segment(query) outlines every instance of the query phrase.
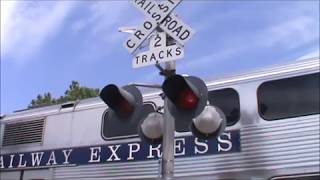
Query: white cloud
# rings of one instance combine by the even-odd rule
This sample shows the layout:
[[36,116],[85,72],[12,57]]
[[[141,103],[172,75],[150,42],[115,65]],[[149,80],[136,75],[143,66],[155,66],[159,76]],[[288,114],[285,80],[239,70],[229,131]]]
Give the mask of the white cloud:
[[[208,55],[203,56],[198,59],[191,61],[190,61],[187,63],[183,63],[179,69],[183,72],[187,72],[193,69],[195,69],[203,67],[209,64],[211,65],[209,66],[214,66],[219,64],[223,62],[232,58],[232,57],[236,57],[236,54],[249,49],[250,48],[249,46],[245,46],[237,47],[230,46],[229,48],[225,48],[222,50],[216,51]],[[233,59],[236,61],[239,59]]]
[[[250,51],[257,51],[266,48],[279,48],[283,51],[293,50],[293,49],[302,47],[311,43],[315,43],[315,48],[319,49],[319,17],[314,16],[306,13],[305,8],[303,5],[300,10],[295,9],[290,16],[291,17],[271,24],[265,24],[265,28],[259,31],[252,31],[251,36],[232,35],[221,44],[219,48],[215,52],[203,56],[195,60],[184,63],[181,67],[182,71],[187,71],[202,68],[210,63],[210,65],[217,64],[222,62],[229,63],[232,59],[236,59],[237,54],[246,52],[250,53]],[[303,58],[307,58],[319,56],[319,50],[315,50],[300,57]],[[203,26],[211,26],[213,29],[213,24],[207,23]],[[230,16],[224,14],[222,18],[229,18]],[[300,8],[295,6],[293,7]]]
[[317,50],[314,50],[303,55],[297,58],[297,60],[302,60],[312,58],[318,57],[319,58],[320,57],[320,53],[319,49],[315,49]]
[[8,39],[9,30],[12,29],[13,23],[10,22],[11,18],[12,19],[16,9],[17,2],[15,1],[1,1],[1,52],[4,53],[8,51],[12,45],[12,43],[4,40]]
[[68,14],[74,6],[72,1],[54,2],[34,2],[26,1],[28,2],[8,1],[1,1],[1,57],[10,57],[18,61],[18,63],[23,63],[38,52],[44,43],[51,37],[58,33],[64,21]]
[[13,13],[16,6],[16,1],[2,1],[1,4],[1,34],[3,29],[4,30],[5,30],[3,26],[3,25],[7,25],[9,20],[11,17]]
[[76,20],[72,25],[72,29],[76,32],[83,31],[81,30],[87,29],[85,28],[90,29],[90,32],[94,34],[105,33],[105,32],[111,30],[109,29],[119,22],[123,22],[123,21],[128,18],[123,18],[126,14],[130,5],[131,4],[126,1],[112,1],[108,2],[104,1],[100,1],[90,4],[89,9],[89,16],[85,16]]
[[292,49],[309,42],[319,39],[319,23],[316,18],[309,16],[301,16],[290,20],[273,26],[267,29],[265,33],[259,39],[263,39],[263,41],[259,41],[259,42],[264,44],[265,46],[270,47],[278,45],[285,47],[288,49]]
[[[249,48],[251,47],[247,46],[243,46],[241,47],[232,47],[228,49],[226,48],[225,50],[221,51],[217,51],[212,53],[208,55],[203,56],[194,60],[186,62],[182,59],[182,60],[177,61],[176,70],[177,68],[177,73],[186,73],[194,70],[203,68],[204,66],[208,66],[209,63],[211,67],[217,66],[218,68],[220,64],[232,57],[235,57],[238,52],[244,51]],[[153,82],[157,79],[159,78],[159,73],[158,71],[155,67],[153,72],[148,74],[148,76],[145,76],[139,79],[139,81],[146,82]],[[238,59],[234,59],[234,61],[238,61]],[[161,65],[164,66],[164,65],[165,64]]]
[[81,36],[85,49],[82,53],[83,54],[82,59],[91,61],[96,60],[102,60],[106,56],[115,51],[113,50],[122,46],[118,45],[126,34],[119,33],[117,29],[121,26],[125,26],[126,21],[135,19],[135,17],[130,16],[131,9],[131,4],[127,1],[98,1],[88,4],[82,8],[83,11],[88,12],[73,21],[71,25],[71,30],[77,35]]

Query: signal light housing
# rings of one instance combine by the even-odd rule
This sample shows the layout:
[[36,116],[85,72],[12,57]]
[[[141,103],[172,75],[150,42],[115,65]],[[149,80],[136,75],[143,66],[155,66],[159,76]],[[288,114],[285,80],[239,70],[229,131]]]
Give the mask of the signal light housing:
[[169,112],[174,117],[176,122],[179,121],[179,123],[176,123],[176,131],[181,132],[191,131],[197,137],[204,139],[206,139],[219,136],[224,130],[226,125],[226,119],[224,114],[219,108],[212,106],[208,106],[208,91],[206,86],[204,82],[200,78],[192,76],[184,77],[180,75],[174,75],[167,78],[164,82],[162,86],[163,91],[169,100],[167,104]]
[[140,91],[136,87],[132,85],[128,85],[121,88],[120,88],[113,84],[111,84],[106,86],[101,90],[100,94],[100,98],[107,104],[109,108],[113,110],[116,115],[121,119],[130,119],[137,111],[142,105],[142,96]]
[[175,117],[176,121],[181,121],[178,123],[176,123],[176,131],[181,132],[185,132],[190,130],[190,125],[192,121],[192,118],[197,117],[203,110],[207,103],[208,92],[205,84],[199,77],[191,76],[185,77],[181,75],[174,75],[167,78],[162,85],[163,92],[169,100],[167,104],[169,112]]
[[174,75],[167,78],[164,82],[162,86],[163,91],[170,101],[169,100],[168,107],[170,112],[174,115],[183,116],[185,115],[195,117],[200,114],[207,103],[207,99],[208,95],[207,88],[204,82],[200,78],[193,76],[184,77],[181,75]]
[[[107,112],[104,116],[103,131],[103,135],[108,136],[107,140],[112,140],[120,138],[133,137],[138,134],[141,139],[151,144],[157,144],[161,143],[162,139],[163,118],[161,113],[155,111],[155,105],[149,104],[143,104],[142,96],[138,88],[132,85],[128,85],[120,88],[113,84],[105,86],[100,93],[100,98],[107,104],[109,108]],[[117,136],[109,138],[113,135]]]

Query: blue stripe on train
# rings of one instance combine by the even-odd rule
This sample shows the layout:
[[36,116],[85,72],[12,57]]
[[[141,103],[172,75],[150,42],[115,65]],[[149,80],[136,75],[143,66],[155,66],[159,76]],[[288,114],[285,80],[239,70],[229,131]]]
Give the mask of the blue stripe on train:
[[[45,166],[55,166],[60,165],[65,166],[73,164],[76,165],[81,165],[97,163],[125,162],[155,159],[161,158],[161,145],[150,145],[144,142],[131,142],[133,143],[128,143],[105,145],[101,145],[69,148],[46,150],[42,151],[26,152],[0,155],[0,169],[4,170],[7,169]],[[209,140],[202,140],[192,136],[190,136],[175,138],[175,155],[177,158],[182,157],[186,157],[202,155],[219,154],[224,153],[239,152],[241,151],[240,138],[240,130],[225,132],[218,138]]]

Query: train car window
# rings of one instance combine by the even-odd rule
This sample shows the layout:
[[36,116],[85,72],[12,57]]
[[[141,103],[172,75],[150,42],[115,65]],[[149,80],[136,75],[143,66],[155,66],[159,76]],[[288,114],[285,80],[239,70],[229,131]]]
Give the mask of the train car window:
[[101,132],[103,139],[108,140],[115,140],[125,138],[134,137],[138,136],[138,129],[139,121],[144,118],[142,117],[156,110],[154,109],[155,105],[151,103],[145,103],[143,106],[142,114],[141,112],[141,117],[136,118],[135,121],[125,122],[121,120],[114,116],[110,116],[109,113],[108,108],[103,115],[102,122],[102,128]]
[[240,109],[239,96],[237,92],[233,89],[231,88],[228,88],[224,89],[211,91],[208,93],[208,97],[210,104],[218,107],[225,113],[227,121],[227,125],[229,126],[233,125],[239,120],[240,116]]
[[302,116],[306,115],[319,114],[319,73],[312,74],[295,77],[277,80],[266,82],[260,85],[258,89],[258,107],[261,117],[267,120],[274,120]]

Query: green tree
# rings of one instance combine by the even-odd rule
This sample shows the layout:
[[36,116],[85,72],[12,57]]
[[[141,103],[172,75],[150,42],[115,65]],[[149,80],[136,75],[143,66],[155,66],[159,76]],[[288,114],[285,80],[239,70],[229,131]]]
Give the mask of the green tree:
[[69,101],[73,101],[87,98],[96,97],[99,95],[99,89],[93,88],[84,87],[80,86],[79,82],[75,81],[72,81],[70,86],[68,90],[66,90],[64,96],[61,96],[58,98],[57,99],[53,98],[50,92],[45,93],[42,95],[39,94],[36,98],[37,99],[33,99],[28,107],[28,108],[32,108],[50,105],[63,103]]

